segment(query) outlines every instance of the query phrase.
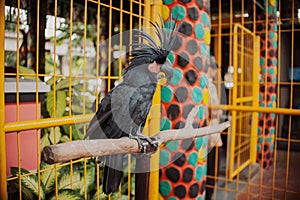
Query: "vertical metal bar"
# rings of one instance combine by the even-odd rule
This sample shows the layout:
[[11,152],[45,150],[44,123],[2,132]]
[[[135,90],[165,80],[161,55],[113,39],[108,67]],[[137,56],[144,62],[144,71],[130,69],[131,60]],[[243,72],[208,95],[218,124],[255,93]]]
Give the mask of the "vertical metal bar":
[[112,60],[111,56],[112,40],[111,42],[112,32],[112,0],[110,0],[109,9],[109,22],[108,27],[109,25],[108,35],[109,33],[108,38],[108,73],[107,82],[107,86],[108,92],[111,88],[111,64]]
[[[111,68],[112,60],[111,56],[112,48],[112,40],[111,42],[112,36],[112,0],[110,0],[109,7],[109,20],[108,29],[108,66],[107,83],[107,90],[108,92],[111,88]],[[128,181],[128,188],[130,188],[130,181]],[[130,159],[128,158],[128,162],[129,162],[128,166],[130,166]],[[110,200],[111,195],[108,195],[108,200]],[[128,171],[130,169],[129,167]],[[131,156],[127,156],[129,157]],[[130,180],[129,178],[128,180]]]
[[[54,3],[54,37],[53,41],[54,45],[54,50],[53,71],[54,71],[53,74],[53,118],[56,118],[56,107],[57,103],[56,88],[56,77],[57,79],[56,64],[56,29],[57,11],[57,0],[55,0]],[[55,194],[57,200],[58,198],[58,179],[57,164],[54,165],[55,183]],[[52,127],[54,132],[54,143],[56,143],[56,127]],[[38,41],[39,41],[38,37],[37,40]],[[36,57],[38,58],[38,56]],[[38,59],[36,60],[38,61]],[[38,44],[37,45],[38,47]],[[37,68],[38,70],[38,67]]]
[[[225,177],[231,179],[232,173],[231,171],[234,169],[230,168],[230,157],[234,155],[231,155],[232,142],[231,140],[232,134],[228,135],[227,141],[231,141],[227,143],[226,154],[226,165],[229,166],[229,167],[228,171],[226,168],[225,173]],[[233,15],[232,6],[232,0],[230,0],[229,7],[229,13],[230,17],[229,22],[229,31],[230,29],[229,36],[229,66],[232,66],[232,26],[232,19]],[[228,101],[229,104],[232,104],[232,90],[229,90],[229,94]],[[225,183],[225,191],[228,190],[228,184],[226,180]],[[232,124],[231,128],[229,128],[228,132],[232,133],[232,128],[234,124]],[[233,118],[233,114],[228,112],[228,116],[229,118],[231,114],[232,119]],[[224,198],[227,199],[227,192],[225,192]]]
[[[99,81],[99,63],[100,55],[99,57],[100,51],[100,31],[101,33],[100,24],[101,26],[100,19],[100,0],[98,0],[97,9],[97,34],[96,51],[96,81],[97,85],[96,94],[96,99],[95,101],[96,105],[96,109],[98,109],[98,104],[99,100],[98,98],[99,94],[98,90],[99,86],[98,87]],[[98,163],[96,161],[96,192],[97,200],[100,200],[100,193],[99,189],[100,183],[100,167]]]
[[[278,44],[277,53],[278,51],[277,60],[278,60],[277,65],[277,107],[280,107],[280,102],[281,80],[281,27],[279,24],[278,29]],[[276,172],[277,154],[277,139],[279,132],[279,115],[276,115],[276,126],[274,140],[274,156],[272,180],[272,199],[276,198],[275,197],[275,184]],[[278,10],[280,14],[281,12],[281,0],[278,0]],[[277,18],[280,23],[281,20],[281,13]]]
[[130,17],[129,22],[130,36],[130,45],[132,42],[132,36],[133,22],[133,14],[132,16],[133,12],[133,4],[132,0],[130,0]]
[[[159,157],[159,153],[157,152],[151,156],[150,165],[150,170],[154,170],[150,172],[149,189],[149,194],[148,198],[151,199],[158,199],[159,195],[158,192],[159,178],[159,173],[157,169],[158,169],[159,165],[158,161]],[[150,27],[150,25],[149,21],[154,17],[153,14],[151,16],[151,8],[154,3],[153,1],[143,1],[145,2],[144,15],[145,18],[144,23],[144,27]],[[151,129],[150,131],[152,124],[151,125],[151,121],[149,125],[148,122],[146,122],[149,126],[148,134],[150,135]],[[155,99],[156,94],[155,92],[153,100],[154,99]],[[148,34],[152,34],[151,30],[148,30],[151,32]],[[152,111],[151,109],[150,116],[151,116]],[[147,131],[146,129],[145,132]]]
[[[88,4],[88,0],[85,0],[84,15],[84,38],[83,45],[84,55],[84,59],[83,80],[84,78],[83,85],[83,91],[84,95],[86,91],[86,75],[87,77],[86,71],[86,67],[87,57],[86,53],[87,39],[87,20]],[[84,159],[84,171],[83,175],[84,181],[84,199],[87,199],[87,165],[86,167],[87,161],[86,163],[87,159],[85,157]],[[86,114],[86,97],[87,96],[83,95],[83,114]],[[86,126],[85,124],[83,128],[84,134],[86,133]]]
[[230,48],[229,57],[229,66],[232,66],[233,60],[232,51],[233,53],[232,37],[233,37],[232,33],[233,29],[233,5],[232,0],[230,0],[230,20],[229,24],[230,28],[229,27],[230,31],[229,37],[230,39],[229,44]]
[[[156,152],[156,153],[151,156],[151,160],[148,162],[150,165],[150,176],[148,181],[148,187],[144,189],[146,190],[145,193],[148,194],[145,198],[152,199],[158,199],[159,197],[159,151]],[[153,105],[150,112],[150,116],[151,120],[149,124],[149,130],[148,132],[149,136],[152,136],[159,131],[160,117],[160,86],[158,86],[155,93],[153,97],[152,105]],[[149,2],[145,4],[146,14],[147,20],[149,20],[154,21],[158,14],[162,16],[162,5],[163,5],[161,0],[154,0]],[[151,33],[149,34],[154,34],[150,29]]]
[[[239,92],[239,98],[244,97],[244,69],[245,71],[244,62],[244,50],[245,42],[244,38],[246,33],[245,34],[244,27],[244,19],[243,15],[244,13],[243,0],[242,1],[242,6],[241,4],[242,10],[242,18],[241,16],[242,24],[242,28],[240,28],[240,34],[238,31],[238,37],[240,37],[240,44],[235,44],[233,44],[238,46],[240,45],[240,59],[238,59],[237,67],[234,71],[234,73],[236,73],[239,78],[237,80],[237,86],[240,85]],[[242,137],[243,132],[242,125],[243,120],[245,119],[244,112],[238,112],[240,117],[239,118],[238,131],[237,135],[238,145],[241,147],[237,153],[237,169],[241,169],[241,157],[243,152],[241,152],[242,146]],[[237,180],[236,189],[235,187],[237,194],[238,192],[240,176],[240,173],[238,173],[236,178]],[[237,59],[238,57],[238,53],[239,49],[237,46],[238,51],[237,52]],[[241,69],[240,73],[239,69]]]
[[[100,0],[98,0],[97,9],[97,33],[96,50],[96,81],[97,85],[96,94],[96,99],[95,101],[96,105],[96,109],[98,109],[99,95],[99,90],[98,92],[99,85],[98,87],[99,81],[99,63],[100,55],[99,57],[100,51],[100,31],[101,33],[100,24],[101,26],[100,17]],[[97,200],[100,200],[100,193],[99,189],[100,183],[100,167],[98,163],[96,161],[96,192]]]
[[[5,107],[4,92],[0,92],[0,153],[0,189],[1,199],[7,199],[7,191],[6,172],[6,151],[5,134],[4,130],[5,120]],[[4,91],[4,67],[5,65],[4,56],[5,50],[4,52],[5,31],[5,0],[0,0],[0,53],[0,67],[0,79],[0,91]]]
[[[222,61],[222,35],[221,37],[222,31],[222,9],[221,0],[218,0],[218,38],[217,42],[218,41],[217,62],[219,65],[218,70],[218,74],[222,75],[222,69],[221,65]],[[222,77],[218,79],[218,90],[219,102],[221,102],[221,85]]]
[[100,65],[99,61],[100,57],[100,38],[101,30],[100,26],[101,24],[100,19],[101,21],[100,14],[100,0],[98,0],[97,7],[97,30],[96,47],[96,82],[97,87],[95,95],[96,96],[95,103],[96,109],[98,109],[99,97],[98,99],[99,94],[98,87],[99,89],[98,83],[99,85],[99,73]]
[[[245,96],[244,92],[246,91],[244,89],[245,85],[245,81],[244,76],[246,72],[245,71],[247,66],[244,65],[246,65],[245,60],[245,47],[247,43],[247,39],[246,41],[245,38],[249,33],[246,33],[244,29],[244,0],[240,1],[242,2],[241,9],[242,7],[242,16],[241,18],[242,22],[241,37],[241,57],[240,66],[239,66],[241,70],[240,75],[240,96],[243,97]],[[241,118],[240,121],[239,125],[240,133],[245,133],[242,127],[243,121],[246,117],[245,116]],[[240,168],[241,162],[241,153],[240,151],[238,158],[238,165]],[[238,140],[239,138],[239,144],[243,143],[242,142],[242,137],[246,137],[240,134]],[[244,115],[244,112],[241,112],[241,115]],[[239,179],[239,175],[238,173],[238,177]],[[238,189],[238,184],[237,187]]]
[[[148,199],[158,199],[159,197],[159,151],[158,151],[154,154],[152,154],[150,164],[150,171],[151,169],[150,175],[149,188],[146,188],[149,190],[149,194]],[[161,88],[162,87],[158,86],[155,93],[153,97],[153,104],[150,115],[151,117],[151,121],[149,124],[149,135],[152,136],[159,131],[160,123],[160,104],[161,100],[160,96],[161,92]],[[161,15],[162,17],[162,8],[163,4],[161,0],[154,0],[153,3],[154,4],[153,8],[153,12],[150,13],[150,19],[153,21],[157,15]]]
[[[120,56],[122,55],[123,47],[123,0],[120,0],[120,36],[119,34],[120,42],[119,44],[120,48]],[[119,79],[121,78],[122,72],[122,62],[120,62],[121,60],[120,58],[119,64],[118,75]],[[125,62],[126,60],[126,54],[125,56]]]
[[[70,25],[69,30],[70,34],[69,39],[69,57],[70,55],[69,62],[69,80],[68,95],[70,99],[69,104],[69,116],[73,115],[72,114],[72,74],[73,56],[72,46],[73,46],[72,40],[73,30],[73,0],[70,0]],[[74,161],[70,160],[70,188],[73,189],[73,162]],[[70,141],[72,141],[73,132],[71,131],[73,130],[72,127],[74,125],[70,125],[69,128],[70,133],[69,134]]]
[[[259,86],[258,73],[259,75],[259,51],[254,51],[257,49],[259,49],[260,43],[260,37],[258,36],[253,36],[253,42],[254,40],[253,47],[253,52],[254,56],[253,63],[253,72],[252,77],[253,81],[252,90],[253,99],[252,106],[257,107],[258,107]],[[258,112],[253,112],[252,115],[251,132],[250,141],[250,159],[251,163],[255,163],[256,161],[256,154],[257,136],[258,116]]]
[[[130,8],[129,25],[129,43],[132,44],[132,31],[133,27],[132,18],[133,7],[132,4],[132,0],[130,0]],[[128,196],[130,196],[130,190],[129,188],[131,188],[131,166],[130,168],[131,164],[131,155],[128,155],[128,192]],[[130,45],[130,51],[132,47]],[[135,190],[136,193],[139,191]]]
[[17,157],[18,165],[18,182],[20,199],[22,199],[22,189],[21,178],[22,180],[21,173],[21,154],[20,145],[21,147],[20,142],[20,132],[17,132],[17,155],[18,159]]
[[[292,15],[291,22],[292,30],[291,35],[292,33],[291,42],[291,75],[290,94],[290,109],[292,109],[293,105],[293,93],[294,87],[293,89],[294,83],[294,37],[295,39],[294,30],[295,15],[294,11],[295,7],[294,6],[294,0],[292,0]],[[289,119],[288,138],[287,154],[286,167],[286,174],[284,199],[287,199],[288,182],[289,178],[289,173],[290,159],[291,141],[291,137],[292,127],[291,129],[292,121],[292,115],[289,115]]]
[[100,200],[100,193],[102,192],[99,191],[100,181],[100,167],[98,163],[96,161],[96,193],[95,194],[97,198],[97,200]]
[[[83,85],[83,93],[85,93],[86,89],[86,75],[87,77],[86,71],[87,63],[86,65],[87,59],[86,49],[87,47],[87,20],[88,0],[85,0],[84,15],[84,25],[83,46],[83,54],[84,58],[83,67],[83,80],[84,78]],[[86,97],[87,96],[83,95],[83,106],[82,111],[84,115],[86,111],[85,106],[86,108]],[[84,130],[86,127],[87,126],[84,126]],[[85,130],[84,131],[85,133]]]
[[[222,84],[222,76],[221,78],[222,70],[221,64],[222,62],[222,35],[221,37],[222,31],[222,9],[221,0],[218,0],[218,35],[217,42],[218,40],[217,55],[217,62],[219,66],[218,69],[218,73],[220,76],[219,75],[217,86],[218,84],[218,94],[220,105],[221,103],[221,98],[222,92],[221,94]],[[214,174],[215,176],[213,177],[217,189],[217,185],[216,182],[218,181],[218,177],[217,177],[219,169],[219,165],[218,164],[220,159],[219,158],[219,148],[220,147],[216,146],[215,157],[215,169]],[[214,192],[213,195],[213,199],[217,199],[217,192]],[[224,145],[224,142],[223,143]]]
[[[266,1],[265,2],[265,30],[264,28],[265,34],[265,52],[268,52],[268,46],[267,44],[269,36],[268,24],[269,24],[268,5],[269,4],[268,0]],[[259,191],[259,199],[261,199],[263,182],[263,170],[260,170]],[[262,143],[262,147],[264,147],[265,143],[265,138],[266,116],[267,115],[263,114],[263,122],[264,122],[263,126],[262,135],[263,139]],[[264,148],[261,148],[262,152],[261,154],[262,156],[260,163],[260,168],[263,169],[264,153]],[[263,76],[262,74],[262,79],[264,79],[264,84],[266,88],[267,86],[267,74],[266,72]],[[264,101],[265,107],[267,104],[267,93],[265,89],[264,94]],[[264,59],[265,66],[263,67],[267,68],[267,54],[265,54]]]
[[[250,155],[252,163],[256,163],[256,153],[257,137],[258,117],[258,112],[253,112],[254,116],[252,116],[252,134],[251,149],[252,155]],[[257,62],[256,60],[256,65],[253,66],[257,66],[253,69],[253,81],[255,85],[256,83],[256,88],[257,89],[253,88],[254,91],[253,96],[254,97],[253,106],[254,106],[258,107],[259,89],[259,81],[258,77],[259,73],[259,63],[260,53],[258,52],[254,52],[256,56]],[[256,36],[256,30],[256,0],[253,0],[253,31]],[[261,37],[257,36],[253,39],[255,39],[255,49],[259,49],[260,47],[260,38]],[[247,196],[249,199],[250,195],[250,188],[249,184],[250,182],[250,178],[248,178],[248,194]],[[250,177],[251,176],[251,172],[249,169],[248,177]]]
[[[233,38],[233,65],[235,69],[234,70],[234,83],[235,85],[232,90],[233,90],[233,94],[232,103],[233,106],[236,106],[236,102],[235,100],[237,96],[237,72],[238,56],[237,58],[238,52],[238,48],[237,44],[238,40],[238,26],[236,26],[234,27]],[[236,133],[236,119],[237,111],[233,110],[235,111],[232,111],[232,119],[231,134],[230,153],[229,157],[230,155],[229,161],[230,159],[229,166],[229,178],[231,179],[233,178],[234,164],[235,141]]]
[[[19,85],[19,41],[20,19],[20,7],[19,3],[20,3],[18,0],[18,5],[17,28],[17,44],[16,48],[17,50],[16,65],[16,121],[19,121],[20,119],[20,104]],[[20,132],[17,132],[17,153],[18,171],[18,179],[19,193],[20,199],[22,198],[22,194],[21,173],[21,157]]]
[[[122,52],[123,46],[122,48],[123,38],[123,2],[124,4],[123,0],[120,0],[120,52]],[[131,176],[130,171],[126,172],[128,173],[127,180],[128,186],[128,190],[127,192],[128,200],[132,199],[131,198],[131,186],[130,188],[131,182]],[[119,62],[119,72],[118,77],[121,78],[122,70],[122,64],[123,63]],[[130,170],[131,160],[130,156],[128,156],[128,169],[129,171]],[[126,60],[126,57],[125,58]]]
[[[35,78],[36,86],[36,93],[35,91],[36,98],[35,96],[36,101],[35,105],[36,115],[36,119],[40,118],[39,117],[39,112],[38,114],[39,106],[39,95],[38,91],[39,73],[39,51],[39,40],[40,34],[39,36],[40,14],[40,1],[37,1],[37,22],[36,20],[37,26],[36,24],[37,29],[36,34],[37,34],[36,45],[36,74]],[[39,159],[40,155],[39,146],[39,135],[40,134],[36,134],[37,146],[37,167],[38,185],[38,198],[39,200],[41,199],[40,194],[41,187],[40,180],[40,170]],[[37,129],[36,132],[37,133]],[[19,175],[20,177],[20,174]]]
[[[19,50],[20,32],[20,0],[18,0],[18,8],[17,25],[17,43],[16,50],[17,48],[16,55],[16,121],[19,121],[20,119],[20,103],[19,86]],[[25,39],[24,37],[23,40]]]
[[[258,106],[259,88],[259,82],[258,78],[259,70],[259,51],[255,51],[255,49],[259,49],[259,38],[258,36],[253,36],[253,42],[254,40],[253,49],[253,53],[254,57],[253,62],[253,75],[252,73],[253,79],[253,100],[252,105],[254,106]],[[252,127],[251,134],[251,140],[250,145],[251,143],[250,152],[250,159],[252,163],[256,163],[256,154],[257,136],[258,116],[257,112],[252,113],[256,116],[252,116],[252,124],[251,129]],[[253,0],[253,31],[254,35],[256,35],[256,0]],[[249,172],[250,174],[250,169]]]
[[[36,74],[35,78],[36,86],[36,109],[35,107],[36,113],[36,119],[39,119],[40,115],[39,110],[39,91],[38,87],[39,77],[39,60],[40,62],[39,55],[39,38],[40,20],[40,1],[38,1],[37,10],[37,38],[36,43],[37,41],[36,48]],[[39,200],[41,199],[40,195],[41,191],[41,187],[40,172],[40,145],[39,143],[40,139],[39,130],[36,130],[36,134],[37,152],[37,168],[38,186],[38,198]]]
[[139,15],[138,13],[139,17],[139,19],[138,26],[140,30],[142,27],[142,14],[143,16],[142,12],[143,14],[142,9],[142,0],[139,0]]
[[144,16],[145,20],[143,22],[144,27],[149,27],[150,25],[149,20],[151,20],[151,1],[144,1],[145,5],[144,10]]

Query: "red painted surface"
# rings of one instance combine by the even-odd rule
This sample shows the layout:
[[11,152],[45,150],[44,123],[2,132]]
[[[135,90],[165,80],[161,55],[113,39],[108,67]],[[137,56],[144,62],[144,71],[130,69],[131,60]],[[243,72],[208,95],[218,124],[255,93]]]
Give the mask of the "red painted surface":
[[[19,167],[29,170],[33,170],[37,169],[38,146],[40,142],[40,136],[39,131],[33,130],[26,131],[20,131],[20,162],[21,166]],[[11,133],[6,133],[6,172],[7,176],[11,176],[10,169],[12,167],[18,167],[18,143],[17,136],[18,138],[16,131]],[[36,120],[36,111],[38,114],[38,118],[40,115],[40,103],[39,103],[37,112],[36,110],[36,106],[35,102],[28,102],[24,103],[22,102],[19,106],[19,114],[20,118],[19,121],[32,120]],[[17,119],[17,107],[15,103],[9,103],[5,105],[5,122],[15,122]]]

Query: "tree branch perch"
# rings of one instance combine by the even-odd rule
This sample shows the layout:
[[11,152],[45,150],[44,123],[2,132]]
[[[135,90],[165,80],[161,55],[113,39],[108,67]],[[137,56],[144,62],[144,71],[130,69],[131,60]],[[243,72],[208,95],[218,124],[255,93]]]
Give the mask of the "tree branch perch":
[[[42,154],[42,159],[49,164],[55,164],[53,163],[63,162],[75,159],[90,157],[94,157],[108,155],[117,154],[140,153],[140,150],[137,141],[133,139],[126,137],[118,139],[110,139],[88,140],[79,140],[47,146],[43,149]],[[217,133],[220,133],[232,125],[229,121],[228,121],[223,123],[216,125],[199,128],[195,129],[190,126],[186,126],[185,128],[181,129],[174,129],[162,131],[153,136],[158,142],[159,146],[169,141],[174,140],[180,140],[197,137],[204,136]],[[192,124],[188,122],[191,121],[187,119],[187,123],[185,124]]]

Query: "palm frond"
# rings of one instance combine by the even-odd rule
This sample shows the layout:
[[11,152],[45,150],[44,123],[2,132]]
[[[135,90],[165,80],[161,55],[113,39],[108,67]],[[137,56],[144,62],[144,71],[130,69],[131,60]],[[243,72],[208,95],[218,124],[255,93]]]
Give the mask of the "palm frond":
[[77,171],[73,171],[72,176],[72,184],[70,180],[70,175],[69,173],[65,173],[60,176],[58,183],[58,188],[61,189],[71,189],[71,183],[72,185],[72,189],[74,190],[78,190],[82,187],[82,183],[80,177],[80,173]]
[[[34,195],[39,196],[40,196],[41,199],[45,199],[45,187],[43,183],[41,181],[40,183],[40,187],[39,189],[38,177],[35,175],[26,175],[27,174],[31,173],[30,172],[26,170],[21,168],[20,171],[21,171],[21,175],[25,175],[21,177],[21,182],[22,188],[25,188],[31,191]],[[11,173],[15,176],[19,176],[19,169],[16,167],[11,167]]]
[[[73,190],[69,189],[62,189],[58,191],[58,199],[61,200],[83,200],[84,198],[77,192]],[[56,196],[55,194],[48,200],[56,200]]]
[[[54,189],[55,179],[55,170],[53,166],[51,165],[45,164],[47,163],[42,163],[41,168],[44,169],[51,168],[51,169],[43,171],[40,176],[41,180],[43,183],[45,187],[45,192],[46,194],[52,192],[53,187]],[[59,171],[57,171],[58,174],[56,175],[59,175]]]
[[[86,188],[89,192],[89,189],[93,187],[95,183],[95,167],[93,166],[89,166],[88,168],[87,166],[86,173],[86,184],[87,188]],[[85,188],[83,187],[81,187],[80,192],[80,194],[84,194],[84,192]],[[82,176],[81,179],[82,184],[84,185],[84,176]]]

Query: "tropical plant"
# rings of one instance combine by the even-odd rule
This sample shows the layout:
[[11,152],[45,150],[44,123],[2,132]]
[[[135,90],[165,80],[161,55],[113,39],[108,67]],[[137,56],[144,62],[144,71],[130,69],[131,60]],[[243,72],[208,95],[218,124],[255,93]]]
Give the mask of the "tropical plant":
[[[46,94],[46,98],[42,104],[42,116],[45,118],[52,117],[61,117],[69,115],[69,110],[70,108],[73,114],[83,114],[83,109],[85,113],[91,113],[93,105],[93,99],[94,93],[88,89],[86,85],[79,78],[72,78],[71,82],[69,78],[60,78],[55,81],[55,88],[54,85],[54,78],[52,78],[47,81],[47,84],[51,86],[51,91]],[[41,148],[42,150],[45,146],[62,142],[70,141],[70,129],[72,129],[72,140],[83,139],[83,124],[76,124],[69,126],[70,125],[65,126],[53,127],[47,128],[42,130]],[[72,103],[72,107],[68,104],[71,99]],[[69,96],[69,89],[71,89],[71,96]]]
[[[39,196],[41,200],[48,199],[56,199],[56,195],[58,195],[59,199],[72,199],[79,200],[83,199],[84,193],[84,185],[86,185],[87,193],[89,197],[93,195],[89,194],[93,191],[95,179],[95,164],[89,160],[86,170],[86,174],[87,175],[83,176],[83,164],[79,163],[74,165],[72,173],[70,173],[69,167],[65,166],[58,169],[55,168],[54,165],[50,165],[43,163],[41,165],[40,181],[38,181],[38,175],[34,174],[30,175],[30,172],[25,169],[20,168],[20,175],[19,170],[16,166],[11,168],[11,172],[13,176],[17,177],[21,176],[21,177],[8,182],[11,191],[15,191],[9,194],[9,199],[14,199],[19,198],[19,180],[21,181],[22,195],[22,199],[28,200],[27,199],[31,200],[38,199]],[[56,180],[57,182],[57,194],[56,191]],[[83,182],[86,180],[86,183]]]
[[[21,178],[19,178],[19,169],[16,167],[11,167],[11,173],[16,179],[8,182],[9,194],[9,199],[19,199],[19,185],[21,185],[22,200],[29,200],[42,199],[40,200],[49,199],[56,199],[56,195],[61,200],[70,200],[68,199],[80,200],[84,199],[85,191],[87,199],[95,200],[99,199],[103,200],[107,200],[108,196],[102,192],[102,185],[99,186],[98,191],[96,189],[96,172],[94,160],[88,160],[86,164],[86,173],[84,176],[84,162],[73,164],[73,169],[71,174],[69,166],[55,167],[55,165],[51,165],[44,163],[41,164],[40,169],[40,182],[37,174],[31,174],[27,169],[20,168],[20,172]],[[110,195],[110,200],[128,200],[128,174],[124,172],[124,180],[119,192],[114,193]],[[131,174],[130,181],[130,199],[134,199],[135,187],[135,178],[134,174]],[[21,184],[18,183],[20,179]]]

